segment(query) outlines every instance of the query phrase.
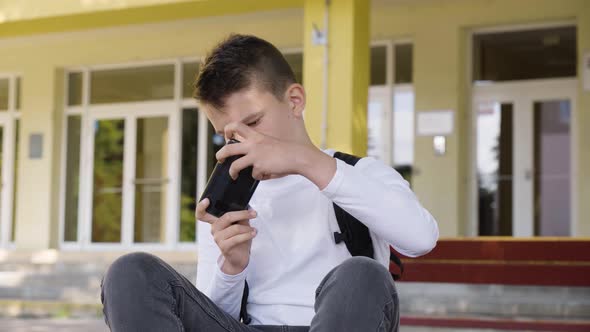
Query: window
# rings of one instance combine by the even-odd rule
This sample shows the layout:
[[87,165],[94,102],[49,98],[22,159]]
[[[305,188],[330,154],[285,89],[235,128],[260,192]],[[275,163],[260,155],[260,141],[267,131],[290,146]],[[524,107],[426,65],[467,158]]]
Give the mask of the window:
[[21,96],[21,90],[20,85],[21,87],[21,81],[20,77],[16,77],[16,81],[15,86],[16,90],[15,97],[15,106],[16,110],[20,110]]
[[[396,168],[406,179],[410,178],[414,155],[414,94],[412,84],[412,67],[413,47],[411,43],[392,43],[371,47],[370,84],[368,112],[367,116],[368,134],[368,155],[380,159]],[[390,62],[393,66],[387,66]]]
[[194,86],[195,81],[200,69],[200,64],[197,62],[186,62],[188,63],[183,63],[182,68],[183,73],[182,74],[183,79],[182,88],[182,92],[183,98],[193,98]]
[[125,121],[121,119],[105,119],[95,121],[94,128],[94,152],[92,177],[93,181],[92,202],[91,238],[93,243],[108,242],[121,242],[123,197],[123,184],[125,132]]
[[478,212],[479,226],[479,235],[512,236],[513,197],[513,103],[492,103],[482,103],[478,105],[477,116],[477,176],[479,208]]
[[381,85],[385,85],[387,78],[387,46],[375,46],[370,49],[370,86]]
[[294,53],[288,53],[284,54],[284,56],[294,73],[297,83],[303,84],[303,54],[300,52],[296,52]]
[[133,182],[135,186],[134,243],[162,243],[166,242],[167,222],[167,195],[169,180],[167,176],[167,171],[169,164],[167,153],[169,149],[169,124],[167,116],[136,117],[135,178]]
[[68,106],[78,106],[82,105],[82,90],[83,86],[82,77],[82,72],[73,72],[69,73],[67,78],[68,82],[67,87],[68,85]]
[[68,176],[65,179],[65,217],[65,223],[63,240],[69,242],[75,242],[78,238],[78,210],[79,198],[80,176],[80,156],[82,121],[82,115],[71,115],[67,116],[66,129],[66,167]]
[[576,77],[577,52],[576,43],[576,26],[517,31],[476,34],[473,39],[473,81],[506,81],[566,77]]
[[[104,66],[94,69],[73,70],[67,73],[64,149],[65,153],[61,216],[61,243],[69,247],[122,246],[138,245],[157,248],[193,245],[197,239],[194,212],[199,186],[199,165],[208,161],[199,161],[199,114],[196,101],[192,99],[194,81],[199,69],[199,63],[194,60],[161,64],[123,67],[119,65],[111,68]],[[182,76],[178,79],[174,76],[177,72]]]
[[9,106],[9,78],[0,78],[0,111],[4,111],[8,110]]
[[394,48],[395,56],[395,63],[394,76],[395,84],[411,84],[413,81],[413,44],[396,44]]
[[164,65],[147,66],[119,69],[94,70],[90,74],[90,103],[95,104],[148,101],[153,100],[162,100],[174,98],[174,65],[170,64]]
[[180,207],[181,205],[179,232],[179,242],[195,242],[196,236],[195,218],[194,213],[198,199],[197,194],[197,187],[198,183],[197,172],[198,141],[199,133],[198,129],[199,115],[197,108],[185,108],[182,112],[182,133],[181,190]]
[[13,201],[12,208],[12,217],[11,238],[11,242],[14,242],[16,238],[16,208],[17,198],[18,176],[19,154],[20,127],[20,120],[17,118],[15,121],[15,150],[14,165],[13,188],[12,197]]
[[408,166],[413,164],[414,158],[414,94],[412,88],[402,89],[404,88],[394,89],[393,114],[393,121],[394,125],[393,134],[393,162],[395,166]]
[[207,143],[208,147],[207,152],[208,150],[207,169],[207,178],[209,178],[213,172],[214,168],[218,162],[216,157],[216,153],[225,145],[225,137],[216,133],[215,134],[215,130],[212,125],[208,122],[208,127],[209,131],[208,132]]

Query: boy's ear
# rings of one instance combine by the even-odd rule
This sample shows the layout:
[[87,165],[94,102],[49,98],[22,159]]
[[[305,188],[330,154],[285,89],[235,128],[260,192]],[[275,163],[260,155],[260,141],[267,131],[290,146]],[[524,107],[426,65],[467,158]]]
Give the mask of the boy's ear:
[[287,103],[293,115],[297,117],[302,117],[305,106],[306,100],[305,91],[302,85],[297,83],[292,83],[287,89],[285,93]]

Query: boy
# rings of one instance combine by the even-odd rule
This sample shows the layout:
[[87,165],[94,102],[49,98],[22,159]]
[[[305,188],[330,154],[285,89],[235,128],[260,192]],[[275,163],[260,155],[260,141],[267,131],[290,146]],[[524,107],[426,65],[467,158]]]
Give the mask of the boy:
[[[232,35],[215,47],[207,57],[195,84],[195,95],[216,131],[227,139],[236,138],[241,142],[225,146],[215,155],[220,162],[232,155],[245,155],[231,164],[230,175],[235,178],[240,170],[252,165],[254,177],[261,181],[250,203],[251,210],[227,213],[219,218],[206,213],[207,199],[197,203],[196,214],[199,224],[199,255],[197,288],[160,259],[148,254],[136,253],[123,256],[113,263],[104,279],[102,295],[106,322],[113,331],[397,331],[399,323],[398,297],[388,268],[390,244],[403,254],[414,257],[427,253],[435,246],[438,236],[437,222],[420,204],[406,182],[394,169],[373,158],[362,158],[354,167],[332,157],[335,151],[317,149],[308,137],[303,118],[306,97],[304,88],[296,82],[291,69],[279,51],[271,44],[254,36]],[[335,243],[333,233],[339,231],[333,202],[367,226],[373,242],[374,258],[352,257],[344,243]],[[238,321],[246,280],[249,286],[247,301],[249,325]]]

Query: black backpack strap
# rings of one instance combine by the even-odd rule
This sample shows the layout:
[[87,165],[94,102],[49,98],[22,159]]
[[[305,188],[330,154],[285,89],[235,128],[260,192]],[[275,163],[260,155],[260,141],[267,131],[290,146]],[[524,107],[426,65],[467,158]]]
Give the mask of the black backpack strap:
[[241,307],[239,315],[239,319],[246,325],[250,324],[251,320],[251,319],[247,312],[247,302],[249,294],[249,289],[247,281],[245,281],[244,290],[241,302]]
[[403,274],[404,270],[404,267],[402,262],[400,258],[392,252],[390,252],[390,261],[397,265],[400,271],[400,274],[392,273],[391,274],[394,280],[399,280]]
[[[368,228],[361,222],[336,204],[334,202],[334,209],[340,230],[340,232],[334,232],[335,243],[344,242],[352,256],[365,256],[370,258],[374,258],[374,252],[372,240]],[[335,152],[333,157],[342,160],[348,164],[354,166],[361,158],[356,156],[340,152]]]
[[[371,236],[369,230],[364,224],[334,203],[334,209],[340,230],[340,232],[334,232],[334,239],[336,244],[344,242],[352,256],[364,256],[374,258],[374,250]],[[361,158],[356,156],[340,152],[335,152],[333,157],[344,161],[353,167]],[[392,252],[389,260],[399,267],[400,274],[391,273],[394,280],[399,280],[403,274],[404,268],[400,259]]]
[[361,158],[354,155],[352,155],[337,151],[337,152],[334,153],[334,158],[340,159],[341,160],[354,167]]

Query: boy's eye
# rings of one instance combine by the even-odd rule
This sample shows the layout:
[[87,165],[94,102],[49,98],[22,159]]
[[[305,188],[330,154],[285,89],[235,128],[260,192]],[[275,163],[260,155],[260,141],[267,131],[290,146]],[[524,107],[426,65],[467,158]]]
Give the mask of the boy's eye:
[[252,122],[248,123],[248,126],[253,126],[257,125],[260,121],[260,119],[258,119]]

